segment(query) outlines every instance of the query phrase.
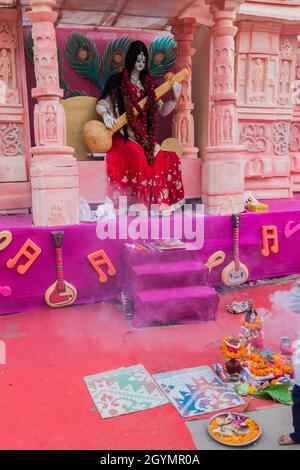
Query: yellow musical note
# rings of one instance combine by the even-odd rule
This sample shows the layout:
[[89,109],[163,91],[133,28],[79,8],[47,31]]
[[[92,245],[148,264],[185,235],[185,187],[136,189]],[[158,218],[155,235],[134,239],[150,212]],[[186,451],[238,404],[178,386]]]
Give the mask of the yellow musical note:
[[9,231],[4,230],[6,231],[0,231],[0,251],[5,249],[12,241],[12,233]]
[[102,249],[90,254],[87,257],[93,267],[99,275],[99,280],[102,284],[103,283],[107,282],[108,278],[106,274],[100,266],[105,265],[109,268],[108,269],[107,272],[109,276],[113,276],[116,274],[116,270],[109,258],[103,249]]
[[[42,250],[29,238],[23,245],[14,258],[7,260],[7,266],[9,269],[13,268],[21,257],[24,256],[28,260],[23,264],[19,265],[17,268],[17,272],[22,275],[26,273],[31,266],[40,254]],[[32,252],[28,250],[31,248]]]
[[[278,244],[277,227],[275,226],[262,226],[262,228],[263,248],[261,252],[263,256],[268,256],[270,255],[270,251],[273,253],[278,253],[279,249]],[[272,244],[269,248],[269,240],[272,240]]]

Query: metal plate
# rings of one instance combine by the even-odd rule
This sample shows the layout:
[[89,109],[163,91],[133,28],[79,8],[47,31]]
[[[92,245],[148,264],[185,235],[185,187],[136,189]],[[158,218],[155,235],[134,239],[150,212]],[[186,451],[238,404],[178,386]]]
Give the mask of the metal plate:
[[[208,422],[207,425],[207,431],[210,437],[214,440],[220,444],[232,447],[240,447],[247,446],[254,443],[255,442],[260,438],[262,434],[262,430],[260,425],[258,422],[247,416],[239,413],[226,413],[222,412],[211,417]],[[239,443],[235,444],[231,443],[227,443],[222,441],[218,439],[211,433],[210,429],[210,425],[212,421],[218,417],[224,416],[224,417],[228,415],[228,414],[232,414],[234,417],[238,416],[242,417],[246,419],[250,419],[258,426],[259,430],[258,435],[253,439],[247,442]]]

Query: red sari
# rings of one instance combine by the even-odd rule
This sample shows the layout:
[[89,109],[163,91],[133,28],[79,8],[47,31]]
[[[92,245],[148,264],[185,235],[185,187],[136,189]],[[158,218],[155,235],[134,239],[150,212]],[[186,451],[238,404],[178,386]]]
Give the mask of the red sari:
[[[182,182],[180,160],[177,154],[173,152],[159,150],[154,159],[153,163],[149,164],[143,147],[129,138],[128,140],[124,138],[120,132],[114,135],[112,148],[107,154],[107,170],[109,185],[108,195],[114,203],[116,210],[118,207],[118,200],[120,196],[127,196],[128,200],[128,205],[140,203],[144,204],[148,209],[151,204],[158,204],[162,210],[168,207],[175,209],[184,203],[184,190]],[[137,94],[139,90],[138,98],[142,99],[145,94],[143,90],[139,89],[132,83],[132,91]]]

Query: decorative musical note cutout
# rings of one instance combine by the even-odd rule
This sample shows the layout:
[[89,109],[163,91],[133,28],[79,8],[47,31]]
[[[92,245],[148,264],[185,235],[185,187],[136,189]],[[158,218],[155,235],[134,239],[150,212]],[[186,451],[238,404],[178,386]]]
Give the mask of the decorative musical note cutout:
[[288,238],[295,234],[296,232],[300,230],[300,224],[298,224],[292,228],[291,229],[291,225],[295,223],[294,221],[289,221],[286,225],[284,230],[284,234],[286,238]]
[[30,239],[28,239],[17,253],[14,258],[7,260],[7,267],[10,269],[14,267],[22,256],[28,259],[24,264],[20,264],[17,268],[17,272],[22,275],[25,274],[40,254],[42,250]]
[[0,286],[0,295],[4,296],[5,297],[10,296],[11,294],[11,288],[8,286]]
[[64,231],[52,231],[51,234],[55,249],[56,271],[56,279],[54,283],[46,290],[45,295],[45,300],[48,305],[53,308],[56,308],[73,304],[77,297],[77,289],[70,283],[64,280],[63,267],[63,256],[62,247],[64,235]]
[[208,259],[205,264],[205,265],[208,269],[210,274],[213,268],[216,267],[224,262],[226,255],[223,251],[220,250],[212,254]]
[[9,231],[4,230],[6,231],[0,231],[0,251],[4,250],[12,241],[12,233]]
[[99,280],[102,284],[103,283],[107,282],[108,278],[107,274],[105,272],[100,266],[106,265],[108,269],[107,268],[107,272],[109,276],[113,276],[116,274],[116,270],[109,258],[103,249],[102,249],[90,254],[87,257],[93,267],[99,275]]
[[[277,227],[275,226],[262,226],[262,228],[263,248],[261,252],[263,256],[268,256],[270,255],[270,251],[273,253],[278,253],[279,249],[278,244]],[[269,240],[273,241],[272,242],[271,246],[269,248]]]

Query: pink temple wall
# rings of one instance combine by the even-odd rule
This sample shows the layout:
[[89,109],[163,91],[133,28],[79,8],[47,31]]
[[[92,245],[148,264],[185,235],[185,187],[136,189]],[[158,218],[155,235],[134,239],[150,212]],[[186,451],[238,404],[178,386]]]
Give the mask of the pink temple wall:
[[196,49],[193,59],[192,95],[193,101],[196,105],[194,113],[195,127],[195,144],[199,149],[199,156],[201,157],[208,143],[209,96],[209,62],[210,40],[210,28],[204,25],[201,25],[197,32],[194,39],[193,44]]
[[[56,27],[57,44],[64,52],[67,38],[75,31],[87,35],[94,41],[101,56],[105,49],[108,42],[125,35],[137,40],[142,40],[147,46],[156,38],[161,35],[159,32],[139,31],[135,31],[128,29],[106,28],[84,27],[71,28],[69,27]],[[99,93],[97,85],[93,82],[79,75],[70,67],[64,54],[63,55],[63,72],[64,78],[72,90],[79,89],[91,96],[98,97]],[[31,142],[34,143],[33,130],[33,111],[35,100],[31,98],[31,89],[35,87],[34,67],[26,58],[26,64],[27,84],[29,100],[29,108],[31,123]],[[161,141],[166,138],[171,136],[171,117],[163,118],[159,117],[158,126],[158,140]],[[26,36],[31,27],[24,27],[24,34]],[[167,31],[161,34],[166,35]]]

